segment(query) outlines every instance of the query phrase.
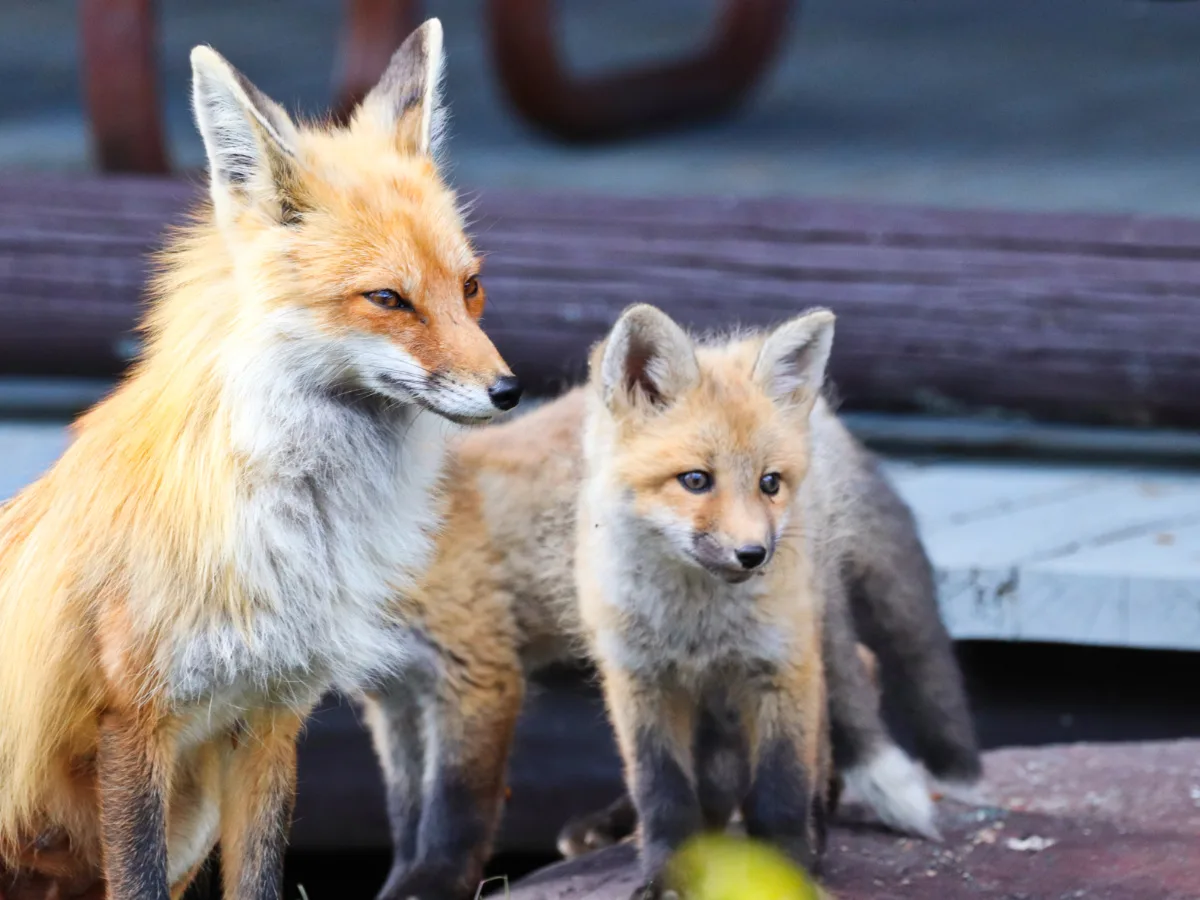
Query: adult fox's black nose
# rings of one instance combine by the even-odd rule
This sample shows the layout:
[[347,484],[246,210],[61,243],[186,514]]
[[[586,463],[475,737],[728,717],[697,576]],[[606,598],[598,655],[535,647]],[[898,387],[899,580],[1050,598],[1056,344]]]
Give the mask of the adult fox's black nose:
[[735,551],[735,555],[740,564],[746,569],[753,569],[761,565],[767,559],[767,551],[765,547],[761,545],[746,545]]
[[523,389],[518,379],[510,374],[499,378],[488,388],[488,395],[493,405],[504,412],[517,406],[523,392]]

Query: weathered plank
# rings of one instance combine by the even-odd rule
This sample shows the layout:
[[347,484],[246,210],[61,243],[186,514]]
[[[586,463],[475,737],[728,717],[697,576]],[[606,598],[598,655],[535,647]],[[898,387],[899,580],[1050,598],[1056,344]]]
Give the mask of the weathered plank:
[[[652,301],[696,328],[767,324],[817,303],[832,306],[841,318],[832,372],[847,408],[902,411],[1000,411],[1057,421],[1196,427],[1200,414],[1200,222],[1130,217],[968,212],[797,200],[625,199],[492,193],[474,199],[473,226],[487,258],[486,279],[491,299],[487,328],[512,366],[536,390],[552,390],[580,376],[587,348],[631,301]],[[179,182],[124,178],[107,181],[42,177],[0,180],[0,373],[107,375],[127,363],[129,334],[147,269],[144,253],[158,244],[162,223],[179,220],[195,189]]]
[[1134,467],[940,460],[922,463],[891,461],[886,470],[913,510],[937,573],[942,614],[954,638],[1053,641],[1101,645],[1200,650],[1200,477],[1194,472]]

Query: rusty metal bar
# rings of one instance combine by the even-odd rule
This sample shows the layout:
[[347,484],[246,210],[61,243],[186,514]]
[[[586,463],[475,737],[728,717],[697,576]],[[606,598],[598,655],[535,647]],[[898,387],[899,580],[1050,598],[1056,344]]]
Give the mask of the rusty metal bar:
[[344,121],[356,105],[375,84],[384,71],[392,55],[410,33],[418,26],[423,4],[418,0],[347,0],[345,21],[335,91],[335,117]]
[[617,73],[591,79],[581,79],[571,75],[560,57],[555,32],[555,0],[489,0],[487,9],[492,50],[502,84],[515,107],[527,119],[560,139],[576,141],[601,141],[658,130],[687,122],[714,118],[735,108],[760,78],[782,44],[792,0],[725,0],[712,41],[695,55],[656,67]]
[[100,168],[104,171],[161,174],[170,170],[164,140],[159,101],[154,0],[80,0],[81,68],[87,115]]

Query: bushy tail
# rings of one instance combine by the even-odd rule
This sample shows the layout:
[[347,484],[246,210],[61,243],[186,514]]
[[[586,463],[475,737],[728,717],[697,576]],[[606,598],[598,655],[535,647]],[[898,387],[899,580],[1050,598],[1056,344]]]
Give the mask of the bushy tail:
[[876,656],[859,643],[841,571],[827,572],[823,587],[826,603],[823,637],[833,755],[837,774],[834,797],[847,802],[863,804],[874,811],[882,823],[900,832],[937,840],[939,836],[925,770],[895,744],[880,715],[880,675]]
[[933,568],[922,546],[911,511],[879,471],[872,471],[869,502],[863,504],[853,555],[854,575],[852,600],[858,632],[878,657],[886,694],[897,704],[912,735],[917,753],[931,774],[946,785],[965,788],[978,782],[983,771],[962,677],[951,640],[939,613]]

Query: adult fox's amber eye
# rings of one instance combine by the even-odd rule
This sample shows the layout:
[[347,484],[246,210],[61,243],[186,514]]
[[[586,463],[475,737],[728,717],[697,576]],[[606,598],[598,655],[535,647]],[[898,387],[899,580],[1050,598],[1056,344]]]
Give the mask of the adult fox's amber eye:
[[703,493],[708,491],[712,485],[712,477],[707,472],[699,471],[692,471],[678,475],[678,480],[684,488],[693,493]]
[[382,289],[364,293],[364,297],[381,308],[391,310],[413,310],[412,304],[397,292],[390,289]]
[[781,480],[780,475],[776,473],[768,473],[760,478],[760,488],[765,495],[772,496],[776,495],[780,491]]
[[474,299],[480,293],[480,284],[477,276],[470,276],[464,283],[464,299],[469,300]]

